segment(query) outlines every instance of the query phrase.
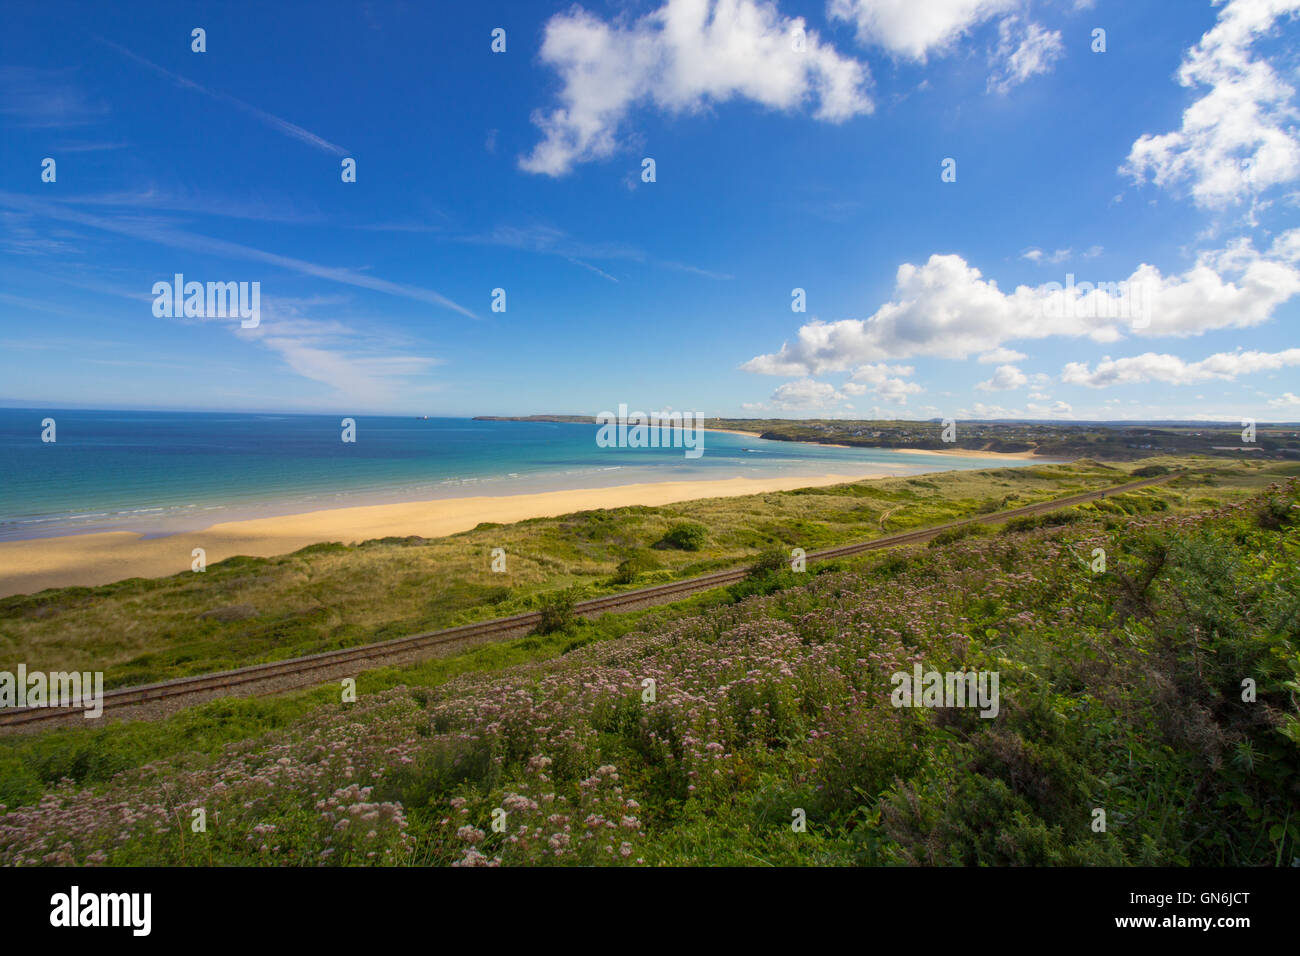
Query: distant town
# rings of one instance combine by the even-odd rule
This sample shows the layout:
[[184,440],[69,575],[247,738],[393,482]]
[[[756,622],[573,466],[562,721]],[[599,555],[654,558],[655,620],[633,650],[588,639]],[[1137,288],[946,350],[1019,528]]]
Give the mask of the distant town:
[[[996,421],[956,421],[953,441],[943,441],[943,421],[893,421],[814,419],[810,420],[706,418],[706,428],[754,433],[767,440],[800,441],[866,447],[938,450],[954,449],[1008,453],[1028,452],[1051,458],[1087,457],[1099,460],[1128,460],[1174,454],[1239,455],[1245,451],[1269,459],[1300,459],[1300,423],[1265,423],[1236,426],[1223,422],[1139,423]],[[592,423],[595,416],[559,415],[479,416],[474,420],[530,421]]]

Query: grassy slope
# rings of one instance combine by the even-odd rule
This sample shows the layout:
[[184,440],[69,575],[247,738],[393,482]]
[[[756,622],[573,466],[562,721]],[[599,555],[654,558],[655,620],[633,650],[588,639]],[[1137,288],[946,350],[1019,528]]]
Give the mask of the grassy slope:
[[[720,594],[499,647],[363,679],[363,702],[348,712],[333,690],[204,706],[160,724],[56,732],[0,745],[0,802],[28,803],[64,774],[93,787],[63,792],[40,820],[52,850],[63,837],[59,821],[79,820],[72,859],[106,847],[110,861],[313,861],[328,848],[330,832],[304,812],[319,797],[378,815],[372,842],[336,843],[342,861],[444,862],[467,857],[471,845],[507,862],[543,859],[550,841],[507,845],[495,834],[476,844],[454,833],[458,823],[483,830],[489,809],[511,800],[512,814],[554,835],[529,802],[557,792],[588,813],[637,820],[602,856],[604,836],[566,859],[620,860],[623,841],[648,862],[1289,862],[1299,833],[1294,699],[1288,703],[1283,681],[1300,679],[1295,634],[1298,550],[1296,531],[1261,527],[1254,509],[1197,526],[1132,530],[1114,511],[1150,508],[1150,495],[1076,510],[1113,524],[997,535],[857,562],[871,571],[820,574],[811,584],[731,607]],[[1003,719],[987,724],[966,714],[880,710],[881,674],[919,653],[930,666],[995,666],[1003,671]],[[168,765],[125,774],[106,793],[175,823],[192,803],[223,810],[224,828],[185,843],[184,826],[119,847],[95,823],[97,791],[111,773],[162,758]],[[1096,578],[1078,561],[1099,540],[1110,549],[1112,571]],[[662,706],[652,713],[638,702],[641,673],[659,676]],[[1242,674],[1259,680],[1260,707],[1233,704]],[[1182,492],[1188,504],[1236,496],[1215,483]],[[803,581],[787,575],[737,588],[737,597]],[[787,825],[792,805],[807,810],[811,832],[795,836]],[[1087,824],[1096,805],[1109,811],[1110,835],[1094,835]],[[1167,557],[1148,587],[1135,591],[1159,551]],[[556,766],[529,769],[528,757],[548,753]],[[344,791],[352,780],[374,784],[374,794]],[[19,852],[0,829],[0,857]],[[212,780],[230,781],[233,792],[217,796]],[[648,634],[609,643],[635,626]],[[13,814],[0,820],[32,836]],[[495,669],[560,656],[554,663]]]
[[[1128,478],[1124,469],[1090,464],[944,473],[790,492],[687,502],[672,506],[587,512],[480,529],[441,539],[387,539],[350,546],[322,544],[270,559],[238,557],[209,566],[205,574],[183,573],[163,579],[134,579],[96,588],[64,588],[0,600],[0,661],[22,661],[37,670],[105,670],[106,687],[127,686],[360,644],[532,609],[550,592],[573,586],[582,597],[618,590],[610,579],[617,564],[635,553],[658,569],[640,573],[630,587],[691,575],[748,560],[758,551],[777,545],[810,550],[1118,483]],[[1215,470],[1216,494],[1243,491],[1300,466],[1282,463],[1202,463]],[[710,535],[704,549],[695,552],[653,548],[669,527],[683,519],[706,525]],[[1194,484],[1183,489],[1152,492],[1177,504],[1196,497]],[[508,574],[490,572],[490,552],[497,547],[506,548]]]

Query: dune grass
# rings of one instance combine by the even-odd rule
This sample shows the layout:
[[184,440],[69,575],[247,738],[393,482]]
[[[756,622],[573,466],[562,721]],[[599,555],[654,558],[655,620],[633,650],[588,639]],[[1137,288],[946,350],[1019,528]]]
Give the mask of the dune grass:
[[[817,549],[1121,483],[1135,467],[1150,467],[1152,460],[1115,467],[1085,460],[1070,464],[960,471],[731,498],[707,499],[654,508],[630,507],[488,526],[440,539],[388,538],[350,546],[326,542],[273,558],[234,557],[209,566],[203,574],[187,572],[160,579],[132,579],[95,588],[65,588],[0,599],[0,662],[24,662],[33,670],[103,670],[106,687],[128,686],[346,647],[536,609],[551,594],[568,589],[580,599],[744,563],[770,547]],[[1177,508],[1247,493],[1269,480],[1300,471],[1293,463],[1158,459],[1165,465],[1197,468],[1196,476],[1138,493]],[[692,538],[693,549],[674,546],[672,529],[684,523],[708,529],[703,541]],[[506,549],[506,573],[491,571],[492,549]]]
[[[1143,490],[1104,508],[1080,506],[1063,518],[858,558],[810,575],[772,568],[730,588],[633,615],[615,615],[449,659],[368,675],[357,703],[340,703],[337,686],[266,701],[222,701],[153,724],[56,731],[0,744],[0,862],[23,864],[651,864],[1288,865],[1300,858],[1300,716],[1294,696],[1300,679],[1300,482],[1242,499],[1245,471],[1160,496]],[[891,673],[925,669],[999,671],[1002,703],[994,720],[969,709],[891,707]],[[196,808],[208,814],[205,833],[189,826]],[[1189,494],[1212,503],[1191,511],[1178,502]],[[1104,571],[1088,563],[1098,547],[1109,556]],[[490,827],[501,811],[510,821],[504,833]]]

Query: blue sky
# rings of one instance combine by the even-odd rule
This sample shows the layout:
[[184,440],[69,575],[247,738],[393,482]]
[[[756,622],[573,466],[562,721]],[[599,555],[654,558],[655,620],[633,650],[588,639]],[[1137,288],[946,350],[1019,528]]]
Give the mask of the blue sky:
[[[620,404],[738,416],[1300,419],[1300,56],[1300,0],[1128,2],[1057,0],[653,0],[641,3],[54,4],[12,6],[0,45],[0,404],[418,414],[594,413]],[[249,330],[230,318],[156,318],[152,285],[179,273],[188,280],[260,282],[261,324]],[[1087,298],[1047,285],[1115,283]],[[343,159],[356,159],[357,182],[341,181]],[[206,52],[192,51],[192,29],[205,30]],[[492,52],[493,29],[505,29],[505,53]],[[805,290],[806,312],[792,311],[793,289]],[[491,310],[494,288],[505,289],[505,312]],[[42,182],[43,159],[55,160],[55,181]],[[642,181],[645,157],[655,160],[655,182]],[[955,182],[940,176],[947,158],[956,160]]]

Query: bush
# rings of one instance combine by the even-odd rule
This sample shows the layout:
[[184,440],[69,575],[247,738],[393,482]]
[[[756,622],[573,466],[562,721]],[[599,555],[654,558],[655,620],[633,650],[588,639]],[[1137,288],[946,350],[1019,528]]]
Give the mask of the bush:
[[1278,530],[1293,520],[1296,515],[1296,510],[1291,498],[1285,495],[1271,494],[1266,494],[1259,500],[1255,510],[1256,524],[1264,530]]
[[1136,469],[1130,474],[1135,478],[1143,478],[1154,477],[1166,474],[1170,472],[1170,468],[1166,466],[1153,464]]
[[1001,534],[1011,534],[1033,530],[1038,528],[1057,527],[1074,523],[1083,520],[1087,520],[1088,515],[1074,508],[1052,511],[1037,515],[1028,515],[1016,517],[1008,520],[1001,528]]
[[763,551],[749,569],[747,574],[747,578],[760,578],[789,569],[789,557],[784,550],[776,548]]
[[659,569],[660,565],[653,556],[642,552],[638,552],[619,563],[611,580],[612,584],[621,585],[633,583],[639,575]]
[[750,596],[768,594],[804,583],[808,577],[806,573],[797,573],[791,570],[789,553],[780,548],[772,548],[761,552],[755,562],[748,568],[745,579],[728,587],[728,593],[732,602],[738,602]]
[[928,541],[928,547],[933,548],[942,546],[965,538],[983,536],[990,533],[986,525],[978,523],[970,523],[943,530]]
[[541,604],[541,620],[536,629],[536,633],[544,635],[563,630],[576,623],[577,617],[574,610],[575,596],[570,588],[555,594],[544,597]]
[[659,543],[664,546],[689,551],[699,551],[707,541],[707,529],[699,524],[688,522],[680,522],[670,527]]

